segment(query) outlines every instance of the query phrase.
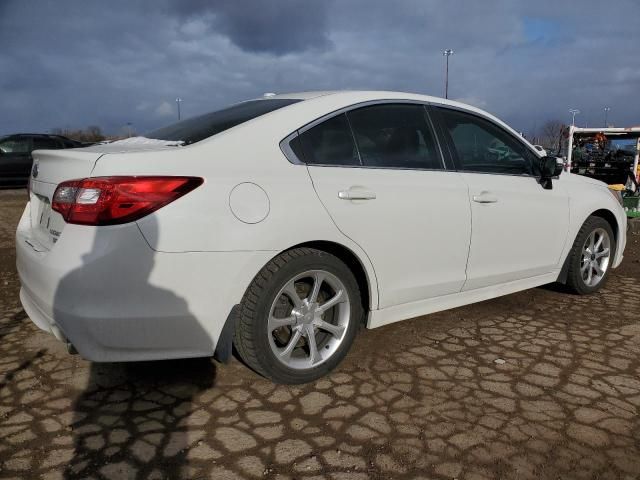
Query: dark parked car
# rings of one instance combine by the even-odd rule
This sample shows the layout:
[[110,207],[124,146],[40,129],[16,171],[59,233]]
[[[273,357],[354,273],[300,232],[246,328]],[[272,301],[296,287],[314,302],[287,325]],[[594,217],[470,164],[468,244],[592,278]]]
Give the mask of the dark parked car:
[[32,151],[43,149],[54,149],[77,148],[87,145],[58,135],[38,134],[13,134],[6,136],[0,137],[0,186],[23,186],[27,185],[30,174],[32,162]]

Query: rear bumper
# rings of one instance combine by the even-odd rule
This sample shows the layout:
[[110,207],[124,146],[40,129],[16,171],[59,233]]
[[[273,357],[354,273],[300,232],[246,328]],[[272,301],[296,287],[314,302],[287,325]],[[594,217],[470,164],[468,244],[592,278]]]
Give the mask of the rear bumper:
[[37,326],[62,340],[71,342],[85,359],[101,362],[149,360],[209,356],[213,354],[222,329],[232,307],[240,301],[245,290],[258,270],[274,255],[270,252],[202,252],[164,253],[151,250],[135,223],[110,227],[93,227],[66,225],[57,243],[48,251],[42,249],[29,237],[30,225],[29,214],[26,210],[16,233],[17,267],[22,286],[20,296],[24,309]]
[[68,340],[60,330],[58,326],[53,319],[46,314],[38,305],[38,304],[33,298],[32,294],[24,287],[21,287],[19,296],[22,306],[26,313],[34,324],[41,329],[53,335],[62,342],[67,342]]

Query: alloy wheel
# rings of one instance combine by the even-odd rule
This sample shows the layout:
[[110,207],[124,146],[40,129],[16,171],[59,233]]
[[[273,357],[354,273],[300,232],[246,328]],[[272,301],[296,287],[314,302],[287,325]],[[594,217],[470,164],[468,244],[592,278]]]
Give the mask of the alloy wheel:
[[595,228],[587,238],[583,246],[580,267],[580,274],[586,286],[593,287],[599,284],[604,277],[608,269],[610,262],[611,242],[608,232],[602,228]]
[[351,317],[351,307],[348,292],[342,281],[333,274],[325,270],[310,270],[299,274],[287,281],[277,294],[271,306],[267,326],[267,332],[271,349],[276,358],[287,367],[294,369],[310,369],[327,361],[339,348],[345,338]]

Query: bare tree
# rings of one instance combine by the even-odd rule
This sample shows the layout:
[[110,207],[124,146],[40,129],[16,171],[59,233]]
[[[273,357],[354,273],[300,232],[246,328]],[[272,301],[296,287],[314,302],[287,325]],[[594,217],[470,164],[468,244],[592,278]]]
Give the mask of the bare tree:
[[84,129],[55,128],[51,130],[51,133],[57,135],[61,135],[71,139],[83,142],[98,142],[103,140],[106,138],[99,126],[92,125],[87,127]]
[[85,135],[87,139],[86,141],[96,142],[104,140],[105,137],[102,132],[100,127],[98,126],[93,125],[88,127],[85,130]]
[[564,129],[566,128],[566,124],[558,120],[549,120],[543,124],[543,125],[538,136],[541,145],[547,149],[552,151],[556,151],[559,149]]

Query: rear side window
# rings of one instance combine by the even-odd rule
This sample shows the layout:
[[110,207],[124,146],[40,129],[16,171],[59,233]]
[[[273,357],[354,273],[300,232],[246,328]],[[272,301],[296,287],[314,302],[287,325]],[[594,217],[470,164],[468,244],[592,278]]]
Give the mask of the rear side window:
[[52,138],[44,137],[33,137],[33,150],[46,149],[58,149],[63,146],[56,140]]
[[[307,164],[336,165],[360,165],[358,154],[348,122],[345,114],[340,114],[325,121],[307,130],[299,136],[300,141],[299,146],[291,145],[295,153]],[[295,150],[301,148],[304,153],[303,157]]]
[[267,100],[256,100],[243,102],[224,109],[181,121],[169,126],[158,129],[145,134],[146,138],[176,141],[182,141],[186,144],[191,144],[212,136],[255,118],[300,101],[299,99],[269,99]]
[[438,108],[446,130],[454,147],[458,170],[474,172],[518,175],[525,174],[532,174],[534,154],[507,132],[492,122],[474,115],[444,108]]
[[356,140],[363,166],[372,167],[420,169],[440,169],[442,166],[434,138],[427,122],[426,110],[422,105],[408,104],[381,104],[360,108],[347,113]]

